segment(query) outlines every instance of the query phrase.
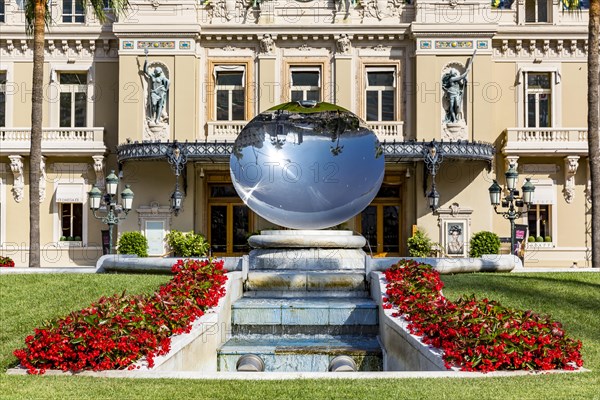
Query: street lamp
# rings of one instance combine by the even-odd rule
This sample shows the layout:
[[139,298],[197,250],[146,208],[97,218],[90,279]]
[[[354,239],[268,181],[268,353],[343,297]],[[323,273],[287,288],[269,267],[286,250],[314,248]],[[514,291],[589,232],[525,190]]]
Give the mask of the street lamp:
[[[510,221],[511,237],[511,242],[510,255],[514,254],[515,240],[515,233],[514,231],[515,219],[519,218],[526,214],[530,205],[532,204],[535,187],[530,181],[528,177],[522,188],[523,196],[519,198],[519,192],[516,188],[519,176],[514,164],[510,164],[510,168],[505,174],[508,195],[501,202],[501,195],[502,189],[495,179],[492,185],[488,189],[490,197],[490,202],[493,207],[495,212]],[[497,207],[500,205],[509,210],[503,211],[498,211]],[[524,210],[517,210],[517,207],[524,207]]]
[[[134,195],[128,184],[120,194],[122,205],[120,206],[116,204],[116,196],[119,180],[114,171],[112,171],[106,178],[106,193],[103,195],[99,188],[95,186],[88,192],[89,204],[95,218],[100,220],[109,227],[109,254],[112,254],[112,248],[113,226],[118,224],[125,219],[132,207]],[[102,201],[106,208],[106,215],[102,216],[96,215],[101,206]],[[118,217],[119,209],[122,209],[126,217]]]

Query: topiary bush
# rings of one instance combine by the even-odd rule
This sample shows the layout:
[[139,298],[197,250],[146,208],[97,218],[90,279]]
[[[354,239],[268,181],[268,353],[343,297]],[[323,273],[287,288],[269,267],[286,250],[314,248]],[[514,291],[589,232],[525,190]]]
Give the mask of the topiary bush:
[[544,241],[545,242],[552,242],[552,237],[550,236],[545,236]]
[[536,237],[536,243],[537,241],[539,243],[544,242],[544,238],[540,236]]
[[470,251],[469,253],[470,257],[480,257],[485,254],[499,254],[500,246],[500,238],[495,233],[487,231],[482,231],[474,234],[471,239],[470,244]]
[[165,239],[176,257],[203,257],[207,255],[210,247],[209,244],[203,235],[192,232],[188,232],[184,233],[176,230],[173,230],[166,235]]
[[429,257],[432,252],[433,243],[426,233],[419,229],[417,229],[414,235],[407,239],[408,248],[408,252],[411,257]]
[[148,245],[147,238],[139,232],[135,231],[130,232],[124,232],[119,239],[118,244],[118,254],[134,254],[140,257],[148,257],[147,249],[148,251]]
[[533,236],[529,236],[527,241],[531,243],[531,242],[535,242],[535,237]]

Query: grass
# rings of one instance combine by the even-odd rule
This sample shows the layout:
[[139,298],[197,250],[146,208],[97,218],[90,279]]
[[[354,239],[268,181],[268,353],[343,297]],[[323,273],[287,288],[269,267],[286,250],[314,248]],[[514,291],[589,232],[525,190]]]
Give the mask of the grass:
[[[476,274],[443,276],[445,296],[455,300],[459,295],[473,293],[498,300],[506,305],[550,314],[565,325],[568,334],[583,341],[584,367],[594,370],[589,373],[543,375],[509,378],[464,379],[353,380],[251,381],[132,380],[76,377],[24,376],[10,376],[0,373],[0,399],[222,399],[333,399],[342,398],[365,399],[497,399],[600,399],[600,273],[551,273],[547,274]],[[13,349],[22,345],[24,337],[44,320],[87,305],[102,295],[109,295],[127,288],[131,292],[149,292],[166,280],[167,276],[124,275],[10,275],[0,277],[0,367],[4,369],[14,364]]]

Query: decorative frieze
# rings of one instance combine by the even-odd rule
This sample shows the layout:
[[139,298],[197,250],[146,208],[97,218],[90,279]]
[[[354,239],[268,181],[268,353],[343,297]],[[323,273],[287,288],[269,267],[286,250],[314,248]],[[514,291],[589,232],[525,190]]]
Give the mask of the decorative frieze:
[[167,53],[192,52],[195,50],[194,41],[190,39],[177,39],[173,38],[155,39],[150,39],[140,38],[138,39],[129,38],[125,39],[121,39],[119,47],[120,52],[143,54],[145,50],[150,50],[153,54],[158,53]]
[[526,39],[494,39],[492,43],[494,58],[501,59],[505,59],[508,61],[513,61],[518,58],[533,58],[566,59],[578,58],[583,59],[587,57],[587,40],[579,39],[544,39],[528,38]]
[[[71,59],[90,59],[97,56],[112,57],[117,57],[116,52],[111,53],[111,44],[109,39],[103,39],[103,44],[104,54],[96,54],[96,39],[83,40],[53,39],[47,39],[45,44],[45,57],[50,60]],[[33,54],[33,48],[29,40],[18,40],[9,39],[5,40],[0,40],[0,57],[7,59],[11,58],[16,60],[24,58],[30,59]],[[15,51],[15,43],[18,43],[18,50]]]

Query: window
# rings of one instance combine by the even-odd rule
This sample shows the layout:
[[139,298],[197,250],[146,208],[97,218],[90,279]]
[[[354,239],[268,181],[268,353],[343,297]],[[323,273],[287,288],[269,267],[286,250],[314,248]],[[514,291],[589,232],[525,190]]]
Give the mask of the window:
[[391,121],[395,120],[395,68],[369,68],[367,70],[366,102],[366,121]]
[[5,5],[4,0],[0,0],[0,23],[6,22],[5,21]]
[[62,0],[62,23],[85,23],[85,11],[84,6],[82,0]]
[[245,92],[245,70],[243,66],[219,66],[215,68],[216,92],[216,120],[221,121],[236,121],[245,120],[245,109],[246,105]]
[[546,237],[550,237],[550,241],[552,241],[551,216],[551,205],[547,204],[538,204],[531,207],[528,212],[528,222],[529,236],[533,236],[535,238],[541,237],[545,241]]
[[[401,227],[401,219],[400,214],[401,206],[400,202],[401,186],[395,182],[393,183],[384,183],[381,187],[376,197],[373,201],[359,216],[360,226],[360,231],[367,241],[367,245],[364,251],[375,253],[388,253],[388,255],[399,255],[400,251],[401,235],[400,231]],[[399,181],[399,177],[392,177],[394,178]]]
[[5,127],[6,125],[6,72],[0,72],[0,127]]
[[552,73],[548,72],[527,72],[525,82],[525,114],[527,127],[552,127],[551,111],[552,107],[552,90],[551,81]]
[[510,9],[512,5],[514,0],[491,0],[491,2],[492,8],[505,9]]
[[87,125],[87,73],[60,73],[59,81],[60,85],[59,110],[59,127],[83,127]]
[[525,22],[530,23],[545,23],[549,22],[549,13],[548,0],[526,0],[525,5]]
[[291,67],[291,101],[313,100],[318,102],[321,101],[321,78],[320,80],[321,71],[319,67]]
[[218,180],[225,180],[219,176],[210,176],[208,181],[214,181],[208,185],[209,203],[209,241],[213,255],[232,255],[245,253],[250,250],[247,243],[247,238],[250,231],[251,216],[251,212],[238,196],[237,193],[230,182],[218,182]]
[[59,203],[61,227],[61,234],[60,241],[82,241],[83,223],[83,203]]

